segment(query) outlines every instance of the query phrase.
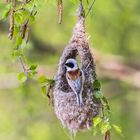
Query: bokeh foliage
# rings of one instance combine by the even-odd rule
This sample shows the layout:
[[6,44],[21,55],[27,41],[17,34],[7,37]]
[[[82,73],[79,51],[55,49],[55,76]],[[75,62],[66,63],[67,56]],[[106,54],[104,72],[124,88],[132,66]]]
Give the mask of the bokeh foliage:
[[[60,139],[65,140],[69,139],[66,130],[62,128],[53,111],[53,108],[48,106],[47,98],[43,98],[41,94],[41,89],[39,83],[34,80],[29,80],[23,86],[15,80],[17,73],[22,72],[22,68],[17,58],[14,63],[11,60],[11,56],[12,42],[7,39],[9,25],[8,20],[6,21],[0,21],[0,49],[1,47],[0,56],[0,139],[5,140],[31,140]],[[113,54],[120,55],[126,63],[127,63],[131,66],[139,68],[140,50],[139,46],[140,30],[140,4],[139,0],[132,1],[130,0],[110,0],[106,1],[102,0],[96,0],[92,10],[86,20],[86,27],[90,38],[89,40],[91,48],[95,48],[104,54]],[[57,68],[58,61],[62,51],[71,36],[73,27],[77,20],[76,13],[78,2],[77,0],[64,1],[63,21],[61,25],[57,22],[57,4],[55,0],[41,0],[37,10],[35,21],[31,26],[30,33],[30,38],[24,53],[31,62],[37,64],[41,67],[38,71],[52,78]],[[117,134],[113,132],[112,137],[113,140],[123,139],[128,140],[138,140],[140,136],[139,132],[140,130],[140,117],[139,108],[140,104],[139,93],[139,89],[118,80],[112,80],[108,77],[103,77],[102,75],[98,75],[101,81],[103,93],[109,98],[112,114],[111,120],[116,123],[121,125],[125,137],[121,137]],[[102,136],[93,137],[93,132],[89,131],[84,133],[78,133],[76,137],[77,140],[92,139],[102,139]],[[0,17],[1,19],[6,5],[5,0],[1,0],[0,3]],[[85,2],[85,7],[87,10],[88,6]]]

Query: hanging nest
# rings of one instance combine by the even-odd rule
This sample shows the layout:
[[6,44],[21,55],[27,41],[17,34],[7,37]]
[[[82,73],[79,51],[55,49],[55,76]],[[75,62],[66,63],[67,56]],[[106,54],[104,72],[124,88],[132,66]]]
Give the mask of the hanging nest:
[[[101,107],[101,105],[99,101],[98,103],[94,97],[94,90],[93,83],[96,78],[95,66],[93,57],[90,51],[89,47],[85,30],[85,20],[83,16],[79,16],[78,22],[77,23],[74,29],[73,35],[69,43],[65,49],[60,59],[58,70],[56,76],[56,80],[53,91],[54,101],[55,112],[58,118],[61,122],[63,126],[68,128],[71,132],[76,132],[79,130],[81,130],[89,128],[94,125],[93,124],[93,118],[98,115]],[[75,58],[75,60],[78,54],[80,56],[81,64],[81,69],[84,73],[85,77],[85,79],[82,97],[83,97],[83,105],[80,107],[77,105],[76,96],[66,80],[66,73],[65,64],[68,58]]]

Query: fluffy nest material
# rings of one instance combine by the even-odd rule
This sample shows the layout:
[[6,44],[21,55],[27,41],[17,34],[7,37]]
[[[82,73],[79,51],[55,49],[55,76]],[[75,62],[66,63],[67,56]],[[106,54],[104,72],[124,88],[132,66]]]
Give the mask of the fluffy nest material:
[[[84,24],[85,20],[83,17],[80,17],[74,29],[73,35],[69,43],[65,49],[60,59],[60,60],[56,77],[56,80],[53,93],[54,98],[54,102],[55,112],[58,118],[61,122],[63,126],[67,128],[72,132],[76,132],[79,130],[81,130],[89,128],[94,125],[93,124],[93,118],[99,114],[100,108],[101,107],[100,103],[95,100],[93,94],[94,96],[94,90],[93,83],[96,77],[94,60],[91,53],[89,49],[89,46],[87,41],[87,37],[85,32],[85,28]],[[81,107],[78,106],[76,100],[76,96],[70,87],[66,79],[66,70],[64,65],[67,59],[72,58],[76,58],[77,54],[78,55],[80,56],[81,64],[81,68],[83,71],[85,76],[85,80],[83,94],[83,104],[85,104]]]

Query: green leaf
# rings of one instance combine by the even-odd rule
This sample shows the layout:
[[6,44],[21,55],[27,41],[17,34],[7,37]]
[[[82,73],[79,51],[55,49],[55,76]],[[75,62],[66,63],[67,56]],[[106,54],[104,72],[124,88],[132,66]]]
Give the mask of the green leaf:
[[17,11],[16,13],[15,11],[14,18],[15,24],[18,25],[22,24],[23,20],[22,22],[22,13]]
[[109,130],[111,129],[111,126],[109,122],[108,121],[106,122],[107,121],[102,121],[100,129],[102,134],[104,134]]
[[14,62],[15,58],[19,57],[23,55],[21,51],[16,49],[13,49],[11,55],[12,60],[13,60]]
[[34,74],[37,74],[37,72],[33,70],[34,71],[30,71],[28,74],[29,77],[32,78],[36,75]]
[[19,50],[14,50],[14,57],[18,57],[22,55],[21,54]]
[[118,126],[115,124],[112,125],[115,131],[122,136],[122,129]]
[[19,48],[22,43],[22,37],[21,36],[17,36],[16,39],[16,47],[18,47]]
[[26,47],[27,43],[25,39],[22,39],[22,44],[20,46],[21,49],[24,49]]
[[24,18],[27,19],[30,15],[30,11],[26,10],[25,9],[22,13]]
[[38,65],[31,65],[29,69],[32,70],[36,70],[37,66]]
[[95,90],[94,93],[95,98],[100,99],[104,98],[103,97],[102,92],[98,90]]
[[97,118],[96,116],[93,120],[94,127],[96,127],[102,120],[102,118],[97,116]]
[[40,75],[39,80],[41,84],[52,85],[55,83],[55,80],[51,79],[47,79],[44,75],[42,76],[41,77]]
[[23,11],[22,14],[22,19],[24,23],[29,17],[30,15],[30,12],[26,10],[27,11]]
[[35,16],[31,15],[29,18],[29,24],[31,25],[35,20]]
[[24,72],[20,73],[18,75],[18,80],[22,83],[24,83],[27,79],[27,78]]
[[14,36],[17,36],[19,32],[19,26],[16,26],[15,24],[14,29]]
[[33,78],[32,77],[34,76],[36,76],[34,75],[38,73],[36,71],[37,65],[33,64],[35,65],[31,65],[29,69],[30,70],[29,75],[29,77]]
[[94,89],[96,90],[100,90],[101,89],[101,85],[100,82],[96,79],[93,84]]
[[44,75],[39,77],[39,82],[42,84],[47,82],[47,80],[45,76]]
[[9,14],[10,10],[11,9],[7,9],[3,12],[2,19],[3,19],[7,18]]
[[31,1],[30,2],[26,4],[26,8],[29,10],[30,10],[34,7],[35,3],[35,1],[33,0]]
[[104,96],[103,95],[102,100],[105,104],[108,104],[108,101],[106,97]]
[[30,12],[26,10],[24,11],[22,11],[21,15],[22,13],[22,20],[21,18],[22,22],[22,23],[26,21],[29,17],[30,16]]
[[12,7],[12,3],[11,3],[7,5],[2,15],[2,19],[3,19],[7,18]]
[[19,10],[17,11],[16,11],[14,15],[15,23],[16,25],[20,25],[24,23],[29,17],[30,15],[29,11],[25,10],[23,11],[24,10]]
[[42,89],[42,93],[46,96],[46,92],[47,92],[46,86],[42,86],[41,89]]
[[47,84],[52,85],[55,83],[55,80],[51,79],[47,79]]

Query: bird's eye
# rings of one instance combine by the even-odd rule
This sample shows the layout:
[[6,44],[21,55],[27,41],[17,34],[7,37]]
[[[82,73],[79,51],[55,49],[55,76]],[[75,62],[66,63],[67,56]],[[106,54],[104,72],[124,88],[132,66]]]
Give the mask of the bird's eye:
[[71,68],[75,67],[74,66],[74,64],[72,63],[66,63],[65,65]]

